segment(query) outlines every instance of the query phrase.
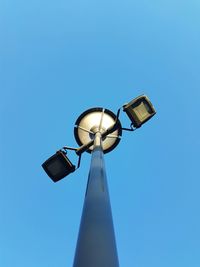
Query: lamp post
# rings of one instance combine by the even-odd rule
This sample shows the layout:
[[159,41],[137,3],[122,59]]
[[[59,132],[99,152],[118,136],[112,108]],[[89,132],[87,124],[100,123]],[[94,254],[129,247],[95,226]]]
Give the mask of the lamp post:
[[[113,224],[109,194],[105,169],[104,160],[104,153],[107,153],[116,147],[120,140],[121,132],[121,124],[116,115],[109,110],[101,108],[92,108],[80,115],[75,124],[74,132],[77,143],[82,147],[77,151],[78,155],[84,145],[88,148],[87,152],[92,153],[91,163],[85,197],[79,233],[75,255],[73,267],[119,267]],[[88,144],[93,141],[93,146],[88,147]]]
[[102,140],[101,133],[97,132],[95,135],[94,146],[92,154],[91,164],[86,192],[80,227],[76,250],[73,267],[119,267],[114,231],[111,210],[107,181],[104,162],[104,155],[102,147]]
[[[147,96],[142,95],[134,99],[127,104],[123,105],[123,110],[132,122],[130,128],[122,128],[119,118],[121,107],[118,111],[116,116],[111,110],[100,108],[92,108],[82,113],[77,120],[75,124],[74,131],[75,138],[80,148],[63,147],[43,163],[42,167],[51,179],[56,182],[73,172],[80,166],[80,161],[82,153],[86,151],[92,154],[91,163],[88,179],[79,232],[74,260],[73,267],[119,267],[115,237],[112,216],[108,187],[104,162],[104,154],[110,152],[119,144],[123,130],[133,131],[140,127],[157,113]],[[67,158],[67,150],[74,150],[79,157],[79,159],[77,167]]]

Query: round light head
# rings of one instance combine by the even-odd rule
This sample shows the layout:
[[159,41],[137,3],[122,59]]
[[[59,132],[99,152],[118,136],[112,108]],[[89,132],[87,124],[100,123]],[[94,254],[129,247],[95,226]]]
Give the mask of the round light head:
[[[80,115],[75,124],[74,131],[75,138],[77,142],[80,146],[84,145],[88,143],[92,140],[94,139],[95,133],[99,132],[103,133],[104,132],[110,127],[114,125],[116,123],[116,129],[112,134],[108,134],[103,140],[102,142],[102,146],[104,153],[110,152],[112,150],[117,146],[120,141],[121,133],[122,135],[121,125],[120,121],[119,121],[114,113],[107,109],[99,108],[100,107],[96,108],[92,108],[86,111]],[[93,146],[92,146],[87,150],[90,154],[93,149]]]

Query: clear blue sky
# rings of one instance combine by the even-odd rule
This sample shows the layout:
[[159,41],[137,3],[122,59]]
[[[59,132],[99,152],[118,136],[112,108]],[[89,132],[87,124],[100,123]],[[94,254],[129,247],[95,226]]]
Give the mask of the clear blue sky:
[[[200,139],[199,108],[200,88],[200,2],[196,0],[141,1],[137,0],[114,1],[106,0],[96,1],[42,0],[3,0],[0,4],[0,32],[1,36],[0,51],[0,177],[0,267],[68,267],[72,266],[91,155],[84,154],[81,169],[55,185],[41,169],[41,164],[58,149],[65,145],[76,146],[73,131],[74,124],[78,116],[86,109],[98,106],[107,108],[116,112],[119,106],[144,92],[149,96],[157,110],[157,115],[140,129],[134,133],[124,133],[122,140],[116,149],[105,157],[119,257],[121,267],[200,267],[200,193],[199,157]],[[125,127],[129,123],[123,113],[120,120]]]

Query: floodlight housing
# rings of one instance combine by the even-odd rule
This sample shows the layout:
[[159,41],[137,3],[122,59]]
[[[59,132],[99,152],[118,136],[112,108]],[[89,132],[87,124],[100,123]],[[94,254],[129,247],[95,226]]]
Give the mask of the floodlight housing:
[[149,99],[145,94],[134,99],[130,102],[129,103],[124,105],[123,107],[123,111],[125,111],[128,116],[132,122],[132,123],[135,128],[139,128],[140,126],[146,122],[156,114],[155,108],[153,106]]
[[66,155],[66,153],[60,150],[60,151],[57,152],[43,163],[42,166],[45,171],[50,178],[55,182],[56,182],[62,179],[68,175],[69,174],[75,171],[75,165],[73,165]]

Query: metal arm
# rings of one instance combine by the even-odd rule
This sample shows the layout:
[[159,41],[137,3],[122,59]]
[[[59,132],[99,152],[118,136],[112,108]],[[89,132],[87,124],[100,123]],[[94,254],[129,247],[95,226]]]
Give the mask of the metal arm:
[[122,130],[129,131],[134,131],[138,128],[134,128],[132,123],[131,122],[130,128],[121,128]]
[[[79,149],[77,148],[76,148],[64,146],[63,149],[63,151],[64,149],[67,154],[67,150],[77,151]],[[80,166],[81,158],[81,154],[77,154],[79,155],[79,157],[76,169],[78,169]]]

